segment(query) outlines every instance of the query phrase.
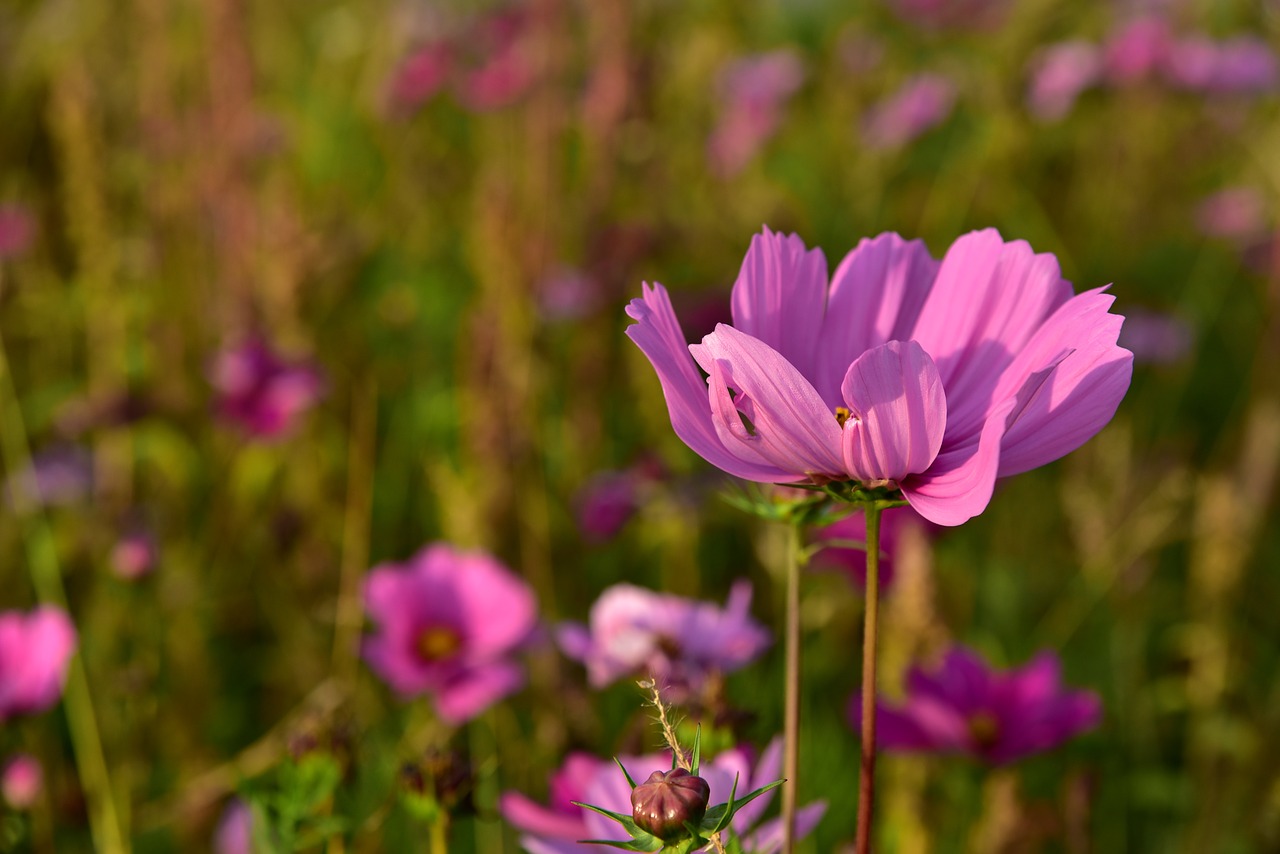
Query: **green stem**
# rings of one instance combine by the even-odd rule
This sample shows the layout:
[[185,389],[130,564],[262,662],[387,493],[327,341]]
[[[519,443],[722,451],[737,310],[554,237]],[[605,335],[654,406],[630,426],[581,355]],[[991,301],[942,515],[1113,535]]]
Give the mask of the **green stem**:
[[874,792],[876,720],[875,696],[876,692],[876,655],[880,529],[882,506],[877,502],[866,507],[867,572],[864,617],[864,638],[861,704],[862,711],[861,746],[856,854],[870,854]]
[[430,833],[429,848],[430,854],[448,854],[448,816],[443,807],[439,807],[438,816],[430,823]]
[[[89,806],[90,827],[96,850],[108,854],[125,851],[126,847],[113,794],[82,656],[74,655],[70,661],[64,695],[64,704],[80,781]],[[38,599],[67,611],[67,600],[52,534],[41,511],[19,484],[9,491],[15,514],[22,522],[29,574]],[[26,471],[30,460],[29,444],[4,345],[0,338],[0,414],[0,453],[11,478]]]
[[788,524],[786,575],[785,652],[784,756],[784,777],[786,781],[782,788],[783,853],[788,854],[793,850],[797,798],[801,676],[800,667],[800,589],[801,538],[802,524],[793,518]]

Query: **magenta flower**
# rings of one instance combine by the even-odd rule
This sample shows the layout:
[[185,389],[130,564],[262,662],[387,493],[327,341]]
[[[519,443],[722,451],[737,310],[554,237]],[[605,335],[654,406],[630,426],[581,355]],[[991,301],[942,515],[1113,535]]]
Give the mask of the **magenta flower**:
[[39,762],[33,755],[22,753],[10,758],[0,773],[0,791],[10,807],[16,810],[26,810],[35,804],[43,788],[43,771]]
[[724,471],[747,480],[780,483],[848,481],[898,488],[921,516],[939,525],[957,525],[982,512],[990,501],[996,477],[1017,474],[1055,460],[1081,445],[1110,420],[1129,385],[1133,355],[1115,345],[1122,318],[1107,312],[1114,299],[1098,289],[1074,296],[1053,255],[1036,255],[1024,241],[1006,243],[993,228],[958,238],[939,265],[920,241],[905,241],[893,233],[862,241],[839,265],[828,288],[825,257],[798,238],[764,230],[752,243],[732,292],[733,326],[721,324],[698,345],[687,345],[664,287],[647,285],[626,311],[638,322],[626,331],[658,371],[675,433],[694,451]]
[[510,658],[533,632],[536,624],[536,602],[530,587],[491,557],[483,553],[458,551],[445,544],[433,544],[421,550],[405,564],[386,564],[373,568],[366,581],[364,595],[370,618],[381,626],[379,632],[366,638],[362,653],[371,668],[401,696],[432,694],[440,717],[449,723],[462,724],[524,684],[524,670]]
[[[928,528],[928,524],[911,507],[897,507],[884,510],[881,517],[879,578],[880,590],[884,591],[893,580],[894,554],[899,539],[904,529],[912,525]],[[816,553],[811,561],[814,569],[835,569],[844,572],[861,588],[865,587],[867,575],[867,558],[865,550],[851,547],[829,546]],[[816,530],[813,535],[815,542],[842,540],[866,543],[866,515],[859,512]]]
[[1280,64],[1275,53],[1266,42],[1252,36],[1242,36],[1222,41],[1215,41],[1203,36],[1194,36],[1173,42],[1164,55],[1164,71],[1173,84],[1189,90],[1215,94],[1255,94],[1273,89],[1280,80]]
[[[993,671],[977,654],[963,647],[953,647],[936,671],[926,672],[914,667],[907,675],[907,700],[900,708],[877,702],[877,746],[893,751],[966,754],[989,764],[1000,765],[1055,748],[1075,736],[1097,727],[1101,716],[1101,702],[1094,692],[1063,690],[1058,657],[1050,652],[1041,653],[1023,668],[1004,672]],[[861,708],[857,696],[850,705],[850,714],[855,730],[860,726]]]
[[[531,854],[573,854],[577,852],[614,850],[605,846],[579,846],[578,839],[618,840],[627,838],[620,825],[596,813],[572,805],[573,800],[631,815],[630,789],[615,763],[582,753],[572,753],[550,780],[550,806],[543,806],[517,792],[505,792],[498,803],[504,818],[524,834],[519,843]],[[774,739],[754,766],[746,750],[738,747],[718,754],[713,761],[703,761],[698,774],[710,785],[710,805],[726,802],[737,774],[739,796],[777,780],[782,766],[781,739]],[[772,854],[780,850],[782,842],[781,820],[775,819],[757,827],[772,797],[772,791],[740,809],[730,824],[747,854]],[[639,783],[655,770],[669,770],[672,762],[668,753],[638,757],[619,757],[629,774]],[[825,812],[825,802],[818,801],[796,811],[797,839],[811,832]]]
[[226,804],[216,827],[213,843],[214,854],[253,854],[253,813],[248,804],[238,798],[234,798]]
[[1174,45],[1173,37],[1167,21],[1158,17],[1141,17],[1128,22],[1113,33],[1104,44],[1104,71],[1109,80],[1118,84],[1127,84],[1150,78],[1162,70]]
[[62,693],[69,663],[77,642],[76,632],[66,612],[51,606],[40,606],[27,615],[17,611],[0,612],[0,722],[15,716],[41,712],[54,705]]
[[154,567],[157,556],[156,540],[149,530],[140,526],[131,528],[123,534],[112,549],[110,560],[112,570],[117,577],[129,581],[138,580],[151,572]]
[[728,673],[753,661],[771,643],[768,631],[750,617],[751,586],[747,581],[736,582],[732,587],[725,607],[673,595],[657,593],[625,583],[609,587],[592,606],[589,626],[567,622],[558,628],[558,642],[567,656],[585,664],[592,686],[601,687],[623,678],[637,675],[654,678],[674,699],[698,691],[711,673]]
[[1069,41],[1048,46],[1041,51],[1032,62],[1031,80],[1028,91],[1028,100],[1031,111],[1039,118],[1049,121],[1061,119],[1070,112],[1080,94],[1098,82],[1102,71],[1102,52],[1097,46],[1083,41]]
[[249,435],[263,439],[274,439],[287,435],[295,426],[300,417],[319,401],[324,391],[324,382],[319,371],[310,365],[285,361],[261,341],[255,340],[238,347],[227,349],[218,354],[211,371],[211,380],[217,395],[217,409],[224,418],[237,424]]
[[26,208],[15,204],[0,205],[0,261],[19,256],[26,252],[35,237],[36,229],[35,220]]
[[877,149],[889,149],[901,147],[942,123],[950,114],[954,106],[956,91],[954,84],[945,77],[935,74],[919,74],[909,79],[895,92],[873,107],[864,119],[863,132],[868,146]]
[[390,87],[390,99],[396,108],[403,111],[415,110],[427,102],[446,86],[453,71],[454,57],[451,45],[443,41],[432,41],[420,46],[403,61],[397,70]]
[[708,157],[715,172],[723,178],[738,173],[752,160],[763,145],[773,136],[782,120],[782,113],[787,102],[803,82],[805,72],[801,60],[793,50],[782,49],[747,57],[734,61],[721,72],[719,84],[720,116],[707,144]]
[[533,51],[534,17],[523,9],[513,7],[489,14],[477,20],[466,36],[464,46],[474,61],[462,68],[455,84],[455,93],[460,103],[468,109],[479,112],[494,110],[510,105],[523,96],[535,82],[537,74]]

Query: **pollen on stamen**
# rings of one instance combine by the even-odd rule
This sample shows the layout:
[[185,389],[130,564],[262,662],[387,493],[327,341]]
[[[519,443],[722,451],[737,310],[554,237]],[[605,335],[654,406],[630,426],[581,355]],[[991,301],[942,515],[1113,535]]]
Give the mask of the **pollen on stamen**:
[[843,406],[839,406],[835,408],[835,417],[842,429],[848,420],[853,419],[856,423],[858,420],[848,408]]

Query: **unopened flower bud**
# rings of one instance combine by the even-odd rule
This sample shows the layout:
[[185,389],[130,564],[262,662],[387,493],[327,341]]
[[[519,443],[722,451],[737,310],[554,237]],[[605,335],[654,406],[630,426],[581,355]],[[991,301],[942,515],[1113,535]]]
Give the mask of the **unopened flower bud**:
[[635,787],[631,793],[634,821],[642,829],[663,840],[671,840],[687,834],[685,823],[698,824],[706,813],[710,792],[707,782],[683,769],[677,768],[668,772],[656,771],[642,784]]

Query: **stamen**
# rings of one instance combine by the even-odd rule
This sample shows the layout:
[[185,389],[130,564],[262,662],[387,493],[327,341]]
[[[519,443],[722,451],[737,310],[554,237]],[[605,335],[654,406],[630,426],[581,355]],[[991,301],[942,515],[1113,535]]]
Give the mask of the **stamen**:
[[858,421],[858,420],[848,408],[843,406],[838,406],[835,410],[835,416],[840,426],[843,428],[846,422],[851,419]]

